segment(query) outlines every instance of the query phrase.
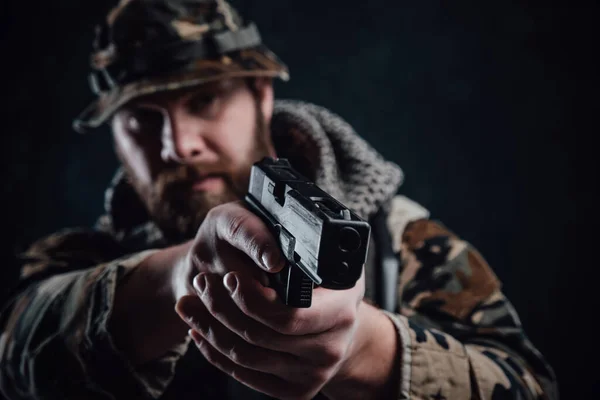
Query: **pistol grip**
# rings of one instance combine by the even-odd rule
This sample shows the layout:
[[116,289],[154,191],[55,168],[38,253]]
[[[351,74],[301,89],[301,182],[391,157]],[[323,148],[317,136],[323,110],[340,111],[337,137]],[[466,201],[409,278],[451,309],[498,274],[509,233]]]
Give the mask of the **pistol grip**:
[[299,267],[293,267],[288,264],[282,271],[274,274],[269,274],[270,284],[276,291],[284,304],[292,307],[301,308],[308,308],[311,306],[313,286],[313,282]]

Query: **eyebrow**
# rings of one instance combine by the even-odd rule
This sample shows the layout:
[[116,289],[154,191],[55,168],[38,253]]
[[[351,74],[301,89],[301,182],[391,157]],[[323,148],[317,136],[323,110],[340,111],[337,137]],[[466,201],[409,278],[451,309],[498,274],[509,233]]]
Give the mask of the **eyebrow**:
[[215,81],[205,83],[195,87],[183,88],[182,89],[169,92],[160,92],[138,98],[130,102],[129,107],[136,108],[155,108],[154,107],[164,108],[164,103],[182,96],[185,96],[185,101],[196,97],[203,94],[214,95],[227,92],[236,88],[242,84],[240,82],[229,79],[220,79]]

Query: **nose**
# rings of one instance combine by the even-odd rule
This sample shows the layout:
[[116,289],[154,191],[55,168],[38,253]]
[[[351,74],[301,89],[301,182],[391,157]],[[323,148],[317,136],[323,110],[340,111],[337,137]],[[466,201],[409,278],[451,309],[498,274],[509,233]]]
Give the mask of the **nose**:
[[202,133],[202,122],[184,113],[165,113],[165,122],[162,133],[162,142],[161,157],[166,162],[175,162],[183,164],[191,164],[199,162],[205,156],[207,149],[205,138]]

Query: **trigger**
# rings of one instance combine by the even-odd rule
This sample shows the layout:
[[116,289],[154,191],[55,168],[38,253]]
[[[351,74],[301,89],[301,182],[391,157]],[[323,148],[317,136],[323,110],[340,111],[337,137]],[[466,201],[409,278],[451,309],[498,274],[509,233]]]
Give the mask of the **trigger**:
[[278,238],[281,245],[281,249],[283,253],[288,260],[294,260],[295,246],[295,238],[291,235],[284,229],[283,229],[281,225],[277,225],[279,226],[278,234]]

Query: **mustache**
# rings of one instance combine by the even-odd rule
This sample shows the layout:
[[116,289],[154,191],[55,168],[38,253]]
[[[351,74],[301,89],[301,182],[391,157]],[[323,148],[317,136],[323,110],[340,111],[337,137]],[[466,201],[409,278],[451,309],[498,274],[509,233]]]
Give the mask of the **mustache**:
[[179,188],[193,183],[209,176],[218,176],[224,178],[226,182],[231,183],[231,174],[224,168],[220,168],[217,166],[197,166],[181,165],[163,171],[156,177],[155,188],[159,193],[169,190],[176,187]]

